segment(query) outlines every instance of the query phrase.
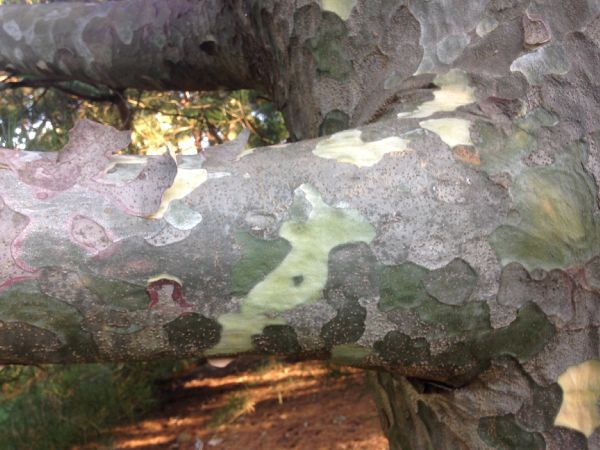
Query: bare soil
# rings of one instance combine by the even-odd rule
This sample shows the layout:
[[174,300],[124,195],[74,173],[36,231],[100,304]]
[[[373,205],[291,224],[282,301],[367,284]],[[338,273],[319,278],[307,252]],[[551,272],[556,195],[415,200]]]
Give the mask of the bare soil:
[[165,449],[196,450],[278,450],[283,449],[338,450],[348,449],[365,450],[387,450],[387,442],[381,431],[375,407],[360,370],[332,368],[316,362],[304,362],[293,364],[272,363],[264,368],[248,368],[254,363],[239,363],[234,362],[222,370],[206,366],[184,375],[166,390],[166,399],[161,408],[140,422],[113,430],[113,448],[142,450]]

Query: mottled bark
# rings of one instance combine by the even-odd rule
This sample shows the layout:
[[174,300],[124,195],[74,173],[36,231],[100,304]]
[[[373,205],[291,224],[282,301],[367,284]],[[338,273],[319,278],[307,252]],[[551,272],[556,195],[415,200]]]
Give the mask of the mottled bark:
[[[248,151],[239,142],[198,157],[127,158],[110,155],[127,143],[127,135],[86,121],[77,124],[68,147],[58,154],[0,152],[0,360],[7,362],[57,362],[201,355],[213,356],[251,352],[327,358],[356,366],[389,371],[373,375],[383,424],[393,448],[595,448],[600,446],[599,417],[600,217],[598,208],[600,93],[600,5],[594,1],[349,1],[247,2],[235,11],[238,31],[264,50],[250,58],[242,45],[243,68],[277,98],[296,137],[314,136],[358,125],[327,138]],[[0,28],[11,27],[0,11]]]
[[244,14],[235,8],[234,2],[219,0],[128,0],[97,3],[68,2],[47,4],[2,6],[0,10],[0,69],[50,80],[80,80],[119,89],[132,87],[153,90],[197,90],[222,88],[261,87],[261,82],[252,71],[247,55],[252,53],[252,46],[245,42],[237,16]]

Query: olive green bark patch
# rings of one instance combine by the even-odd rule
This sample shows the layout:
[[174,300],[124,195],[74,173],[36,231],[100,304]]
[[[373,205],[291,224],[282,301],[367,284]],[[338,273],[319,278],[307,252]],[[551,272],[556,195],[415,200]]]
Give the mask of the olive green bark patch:
[[380,269],[380,295],[381,299],[379,305],[380,311],[389,311],[398,308],[406,309],[415,307],[421,304],[428,296],[422,282],[429,272],[427,269],[409,262],[396,266],[385,266]]
[[326,343],[327,349],[337,345],[353,343],[359,340],[365,330],[366,309],[359,305],[357,301],[347,301],[338,311],[336,316],[322,327],[320,335]]
[[345,43],[347,32],[344,22],[335,14],[323,13],[321,23],[318,28],[316,36],[306,41],[306,45],[313,57],[319,74],[326,75],[341,81],[346,80],[353,70],[351,57],[347,53],[347,47]]
[[82,274],[80,277],[82,284],[90,291],[95,294],[97,303],[110,308],[128,311],[144,310],[148,308],[149,299],[146,290],[146,286],[135,285],[121,280],[108,279],[94,276],[90,274]]
[[486,332],[474,341],[475,354],[484,355],[488,358],[504,355],[509,355],[515,357],[521,362],[525,362],[543,349],[545,345],[555,332],[553,327],[544,313],[536,304],[529,303],[518,311],[516,319],[506,327]]
[[[469,331],[462,333],[464,340],[452,345],[445,351],[435,355],[431,355],[429,343],[423,338],[414,339],[398,331],[393,331],[387,334],[384,339],[375,343],[374,348],[381,357],[393,364],[452,368],[457,372],[474,376],[486,367],[493,358],[505,355],[513,356],[521,362],[525,362],[540,351],[554,334],[554,329],[548,319],[537,305],[529,303],[518,311],[516,319],[505,328],[493,329],[487,327],[487,310],[483,308],[474,313],[479,315],[477,320],[478,324],[471,327]],[[467,321],[466,309],[452,319],[445,318],[440,314],[436,319],[451,324],[455,331],[461,325],[461,321]]]
[[468,303],[459,307],[446,305],[428,297],[416,310],[420,319],[431,324],[438,324],[443,326],[448,336],[463,336],[469,332],[480,332],[490,330],[489,308],[487,303],[481,301]]
[[519,262],[529,270],[537,268],[548,270],[582,264],[598,253],[600,248],[600,223],[595,213],[597,209],[595,187],[587,175],[574,166],[570,168],[539,167],[526,170],[517,179],[510,191],[521,220],[517,226],[505,225],[498,228],[491,237],[491,242],[503,265],[513,262]]
[[269,325],[264,328],[262,334],[252,336],[252,343],[259,351],[270,354],[277,354],[284,355],[297,354],[301,353],[302,349],[298,341],[296,332],[290,325]]
[[319,135],[322,136],[330,135],[343,130],[347,129],[349,126],[349,116],[344,112],[340,110],[332,110],[327,113],[320,125],[319,130]]
[[465,303],[469,298],[476,285],[478,277],[475,271],[464,261],[460,259],[455,259],[446,266],[430,272],[423,281],[426,291],[433,297],[443,303],[451,305],[459,305]]
[[487,417],[480,419],[478,427],[478,433],[482,440],[487,444],[498,450],[541,450],[546,448],[545,442],[541,434],[534,432],[530,432],[524,429],[517,424],[512,414],[501,416]]
[[542,108],[537,108],[525,116],[514,121],[510,130],[507,134],[499,128],[487,122],[475,121],[471,128],[473,139],[476,146],[482,169],[489,173],[498,173],[505,172],[515,176],[526,167],[522,160],[536,150],[538,143],[538,137],[544,127],[551,127],[557,124],[557,117]]
[[184,354],[192,354],[216,344],[219,340],[221,326],[214,320],[205,317],[196,313],[191,313],[179,317],[163,326],[168,338],[169,344],[174,348],[177,353]]
[[232,268],[232,291],[233,295],[240,296],[246,295],[253,287],[261,281],[280,264],[291,249],[289,242],[284,239],[279,239],[267,241],[259,239],[246,232],[241,232],[236,235],[236,242],[241,246],[242,256],[241,260]]

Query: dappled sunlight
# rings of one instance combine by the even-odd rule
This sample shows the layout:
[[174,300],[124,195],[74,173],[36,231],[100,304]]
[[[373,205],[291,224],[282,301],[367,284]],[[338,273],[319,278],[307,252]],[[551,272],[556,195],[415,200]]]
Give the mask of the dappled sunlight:
[[293,449],[354,449],[377,450],[387,448],[387,442],[381,432],[375,407],[364,381],[362,372],[354,369],[329,368],[320,363],[307,362],[290,365],[272,364],[266,367],[217,377],[199,375],[182,383],[170,393],[161,411],[157,411],[150,417],[136,424],[120,427],[114,430],[113,448],[146,450],[167,448],[186,449],[203,448],[226,449],[251,449],[272,450],[288,448]]

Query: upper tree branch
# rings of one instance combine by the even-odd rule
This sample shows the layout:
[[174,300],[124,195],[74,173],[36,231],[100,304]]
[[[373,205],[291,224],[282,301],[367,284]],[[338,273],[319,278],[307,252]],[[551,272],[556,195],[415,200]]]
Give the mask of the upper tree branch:
[[125,0],[120,2],[91,3],[72,2],[36,5],[13,5],[0,7],[0,70],[22,75],[26,74],[53,80],[75,79],[118,89],[130,87],[156,90],[183,89],[187,90],[258,87],[258,82],[253,79],[239,36],[243,31],[233,11],[240,5],[226,5],[224,0],[193,1],[189,0]]

